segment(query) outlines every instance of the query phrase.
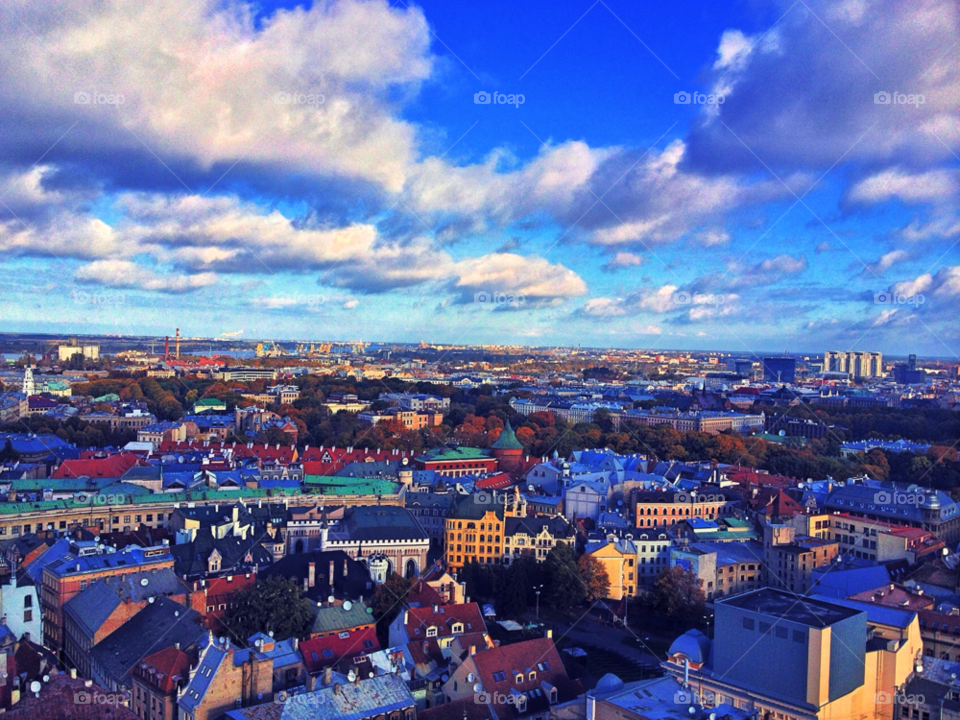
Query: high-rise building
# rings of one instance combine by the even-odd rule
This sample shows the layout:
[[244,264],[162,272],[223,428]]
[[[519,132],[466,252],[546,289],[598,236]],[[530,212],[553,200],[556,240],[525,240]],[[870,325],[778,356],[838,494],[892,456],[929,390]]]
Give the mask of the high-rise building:
[[899,384],[922,384],[925,380],[925,374],[923,370],[917,368],[916,355],[912,354],[908,356],[908,362],[895,364],[893,370],[893,379]]
[[855,378],[876,378],[883,376],[883,365],[882,354],[878,352],[860,351],[826,351],[824,355],[823,372],[844,372]]
[[791,383],[795,382],[796,376],[796,359],[789,357],[769,357],[762,360],[764,372],[764,381],[768,382],[785,383]]

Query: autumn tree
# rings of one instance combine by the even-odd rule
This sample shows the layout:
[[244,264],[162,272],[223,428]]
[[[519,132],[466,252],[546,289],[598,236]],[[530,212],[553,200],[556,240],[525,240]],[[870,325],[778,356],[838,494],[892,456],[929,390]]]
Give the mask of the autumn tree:
[[276,639],[281,640],[291,637],[302,638],[307,634],[314,617],[312,602],[302,596],[302,589],[295,579],[274,575],[256,581],[255,586],[238,591],[222,622],[236,641],[242,642],[257,632],[273,632]]
[[590,600],[602,599],[609,595],[610,585],[609,577],[603,564],[592,556],[584,554],[578,561],[578,571]]

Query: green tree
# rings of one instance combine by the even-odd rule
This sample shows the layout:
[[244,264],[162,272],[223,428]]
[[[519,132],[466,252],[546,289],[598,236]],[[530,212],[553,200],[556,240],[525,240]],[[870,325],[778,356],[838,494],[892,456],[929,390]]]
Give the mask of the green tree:
[[587,590],[580,576],[575,550],[570,546],[562,543],[556,545],[550,552],[544,562],[544,574],[548,580],[550,602],[558,610],[566,611],[584,602],[587,598]]
[[690,572],[679,566],[675,566],[663,570],[657,578],[653,591],[652,603],[654,608],[674,621],[692,621],[699,618],[703,613],[706,601],[702,587],[702,582],[694,573]]
[[311,601],[302,596],[302,589],[295,579],[274,575],[257,581],[254,586],[237,592],[234,606],[228,609],[223,624],[231,633],[236,641],[242,642],[257,632],[273,632],[276,639],[281,640],[291,637],[302,638],[307,634],[314,617],[314,611]]

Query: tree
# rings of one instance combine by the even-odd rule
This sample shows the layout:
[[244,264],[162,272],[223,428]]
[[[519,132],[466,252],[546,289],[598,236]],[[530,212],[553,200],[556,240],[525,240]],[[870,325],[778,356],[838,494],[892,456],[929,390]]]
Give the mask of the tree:
[[378,621],[378,628],[381,624],[385,630],[400,611],[401,602],[406,596],[412,586],[413,581],[396,572],[387,577],[384,583],[378,585],[371,599],[371,606],[374,618]]
[[610,581],[603,564],[590,555],[583,554],[578,562],[578,572],[585,587],[590,600],[602,599],[608,596],[610,588]]
[[255,586],[237,592],[234,606],[229,608],[222,624],[231,632],[237,642],[243,642],[250,636],[258,632],[273,632],[276,639],[281,640],[291,637],[301,638],[307,634],[314,617],[312,602],[302,596],[302,589],[295,579],[275,575],[257,580]]
[[671,619],[677,621],[691,621],[700,617],[703,613],[706,601],[702,587],[702,581],[693,573],[680,566],[676,566],[662,570],[656,581],[653,590],[653,607]]
[[19,459],[19,455],[13,448],[9,437],[5,442],[3,449],[0,452],[0,463],[5,463],[10,464],[15,462]]
[[544,562],[544,574],[548,578],[549,588],[549,595],[551,603],[556,609],[566,611],[584,602],[587,597],[587,591],[582,580],[578,569],[575,551],[572,547],[563,543],[558,543],[550,552]]
[[530,580],[527,573],[527,564],[518,559],[506,568],[500,567],[501,576],[496,597],[497,609],[501,616],[508,618],[519,616],[528,609],[527,592],[530,585]]

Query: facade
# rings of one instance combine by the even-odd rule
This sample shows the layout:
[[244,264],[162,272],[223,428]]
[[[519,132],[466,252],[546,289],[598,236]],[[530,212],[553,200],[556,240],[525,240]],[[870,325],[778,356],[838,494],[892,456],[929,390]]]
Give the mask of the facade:
[[455,503],[455,495],[451,492],[444,493],[426,492],[409,492],[405,494],[404,507],[415,516],[423,529],[429,535],[431,543],[438,546],[442,545],[445,529],[446,517]]
[[519,512],[512,500],[508,503],[512,495],[493,492],[473,494],[462,499],[447,518],[444,544],[445,560],[451,572],[459,572],[465,563],[474,562],[485,564],[501,564],[504,554],[505,517],[520,517]]
[[792,526],[780,525],[767,525],[764,529],[764,565],[765,573],[764,584],[770,587],[780,588],[797,593],[809,592],[814,583],[814,570],[832,564],[839,554],[839,545],[836,541],[805,536],[798,536]]
[[575,541],[576,533],[572,525],[563,516],[547,517],[526,517],[524,512],[520,517],[509,517],[505,518],[503,564],[509,565],[512,561],[524,557],[532,557],[538,562],[544,561],[551,550],[558,544],[564,544],[573,547]]
[[429,451],[415,458],[414,469],[425,470],[431,470],[448,477],[459,477],[497,471],[499,462],[485,449],[443,446]]
[[636,517],[636,527],[643,528],[662,526],[671,527],[682,520],[697,518],[707,520],[716,520],[732,515],[741,503],[740,498],[732,493],[728,493],[713,487],[703,487],[694,490],[686,491],[669,490],[665,491],[643,491],[631,494],[630,501],[634,506]]
[[700,581],[705,597],[709,601],[761,588],[764,582],[763,563],[763,547],[759,543],[749,542],[706,542],[691,544],[672,548],[670,554],[670,566],[679,566],[696,575]]
[[662,666],[666,673],[681,683],[682,689],[709,707],[725,704],[782,720],[836,720],[854,717],[893,720],[894,705],[888,701],[911,676],[921,644],[916,613],[853,603],[837,603],[767,588],[718,600],[715,605],[715,637],[713,641],[697,631],[690,631],[674,641]]
[[823,372],[837,372],[846,373],[855,378],[878,378],[883,376],[883,361],[882,354],[878,352],[854,351],[826,351],[824,355]]
[[588,543],[584,552],[602,565],[609,579],[609,588],[607,599],[617,600],[635,595],[638,587],[637,572],[637,548],[631,539],[619,539],[610,534],[605,540]]
[[142,720],[177,720],[178,715],[177,704],[178,693],[186,686],[190,676],[190,657],[178,648],[171,646],[145,657],[131,672],[132,680],[130,709]]
[[764,357],[762,363],[765,382],[788,384],[793,384],[796,380],[796,361],[794,358],[782,357]]

